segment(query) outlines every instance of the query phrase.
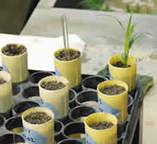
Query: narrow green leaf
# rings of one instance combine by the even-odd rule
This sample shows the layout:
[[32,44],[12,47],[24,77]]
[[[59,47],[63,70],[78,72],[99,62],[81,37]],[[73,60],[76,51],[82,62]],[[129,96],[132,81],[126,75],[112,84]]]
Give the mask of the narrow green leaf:
[[107,16],[117,21],[117,22],[120,26],[125,33],[125,28],[122,22],[117,18],[111,15],[104,15]]
[[131,24],[129,35],[131,37],[134,31],[135,25],[134,23],[132,26]]

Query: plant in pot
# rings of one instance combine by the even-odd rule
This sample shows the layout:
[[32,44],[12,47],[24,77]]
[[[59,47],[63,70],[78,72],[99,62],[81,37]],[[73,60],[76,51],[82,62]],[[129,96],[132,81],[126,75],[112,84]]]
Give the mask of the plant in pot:
[[2,71],[0,71],[0,113],[2,113],[3,114],[8,112],[11,108],[13,104],[12,91],[11,76],[8,72]]
[[135,89],[136,83],[136,72],[137,62],[135,57],[131,55],[130,56],[130,51],[135,41],[139,38],[140,34],[134,32],[135,26],[135,24],[132,24],[132,15],[131,15],[128,22],[127,28],[125,31],[125,28],[123,24],[117,19],[116,19],[124,31],[125,33],[125,42],[124,49],[122,53],[123,54],[116,54],[112,56],[109,60],[109,67],[110,73],[112,78],[115,79],[121,80],[127,83],[129,87],[129,91]]
[[8,44],[2,48],[1,51],[2,62],[3,66],[3,70],[8,72],[10,73],[12,78],[12,82],[15,83],[21,82],[27,79],[28,75],[27,62],[27,51],[26,47],[20,44]]
[[49,109],[41,107],[34,107],[36,108],[31,108],[25,111],[22,115],[22,121],[24,129],[24,133],[23,133],[25,140],[26,143],[30,143],[45,144],[54,144],[54,116],[53,112]]
[[69,83],[67,79],[61,76],[57,76],[55,75],[53,76],[49,76],[44,78],[40,80],[38,86],[39,84],[39,93],[42,100],[42,104],[43,106],[48,108],[52,110],[54,113],[56,119],[59,118],[61,118],[67,116],[68,112],[68,101]]

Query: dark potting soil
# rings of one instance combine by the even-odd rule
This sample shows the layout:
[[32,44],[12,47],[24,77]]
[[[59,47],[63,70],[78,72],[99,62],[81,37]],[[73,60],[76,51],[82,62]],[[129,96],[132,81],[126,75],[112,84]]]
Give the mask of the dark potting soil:
[[43,82],[41,85],[42,88],[49,90],[56,90],[64,88],[65,86],[62,82],[54,81],[46,81],[48,82]]
[[7,82],[3,79],[1,78],[0,78],[0,84],[3,84]]
[[50,118],[52,117],[48,116],[45,112],[33,112],[35,113],[31,113],[24,118],[25,120],[26,121],[32,124],[42,124],[47,122],[52,119]]
[[56,58],[62,61],[68,61],[73,60],[79,57],[80,57],[80,52],[76,50],[69,49],[67,50],[63,50],[60,52],[56,54]]
[[123,62],[119,61],[115,62],[117,63],[112,64],[113,66],[121,68],[126,68],[130,67],[130,65],[126,66]]
[[89,126],[94,129],[98,130],[102,130],[110,128],[113,126],[113,123],[104,121],[102,122],[98,122],[90,124]]
[[6,46],[2,51],[5,55],[10,56],[14,56],[22,54],[26,51],[26,48],[24,46],[20,45],[13,44],[10,44],[6,45]]
[[114,95],[123,93],[125,90],[125,88],[121,86],[114,84],[115,85],[107,86],[106,86],[100,89],[101,92],[107,95]]

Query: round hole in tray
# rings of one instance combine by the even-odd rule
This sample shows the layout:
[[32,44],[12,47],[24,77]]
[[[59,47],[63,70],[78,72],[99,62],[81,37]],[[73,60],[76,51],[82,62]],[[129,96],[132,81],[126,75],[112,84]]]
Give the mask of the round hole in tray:
[[96,90],[97,89],[97,85],[102,82],[107,80],[107,78],[96,75],[94,76],[90,76],[86,78],[82,81],[82,85],[83,89],[86,89],[90,88],[91,89],[95,89]]
[[31,82],[37,84],[42,78],[53,75],[52,73],[48,72],[37,72],[33,74],[30,76],[30,78]]
[[71,110],[69,115],[70,119],[72,119],[74,121],[82,121],[83,122],[85,117],[86,117],[91,114],[96,112],[96,110],[94,108],[86,106],[79,106]]
[[83,105],[81,104],[86,105],[90,105],[94,106],[92,105],[97,105],[98,100],[97,91],[96,90],[88,89],[89,90],[85,90],[81,92],[77,95],[76,100],[77,105]]
[[8,119],[13,116],[13,110],[11,109],[9,110],[5,113],[0,113],[0,115],[1,115],[7,119]]
[[22,138],[23,137],[17,134],[4,134],[6,135],[2,135],[0,138],[0,144],[13,144],[17,143],[24,142],[24,139]]
[[74,100],[76,96],[76,92],[72,89],[69,89],[69,101],[70,101]]
[[19,117],[13,117],[7,120],[6,124],[5,125],[6,129],[12,132],[18,133],[22,133],[23,131],[22,118],[18,116]]
[[121,137],[125,130],[128,122],[128,119],[125,120],[125,121],[119,124],[118,125],[118,133],[117,134],[119,139]]
[[83,74],[81,75],[82,79],[83,80],[88,77],[93,76],[95,75],[87,74]]
[[63,135],[62,134],[63,126],[64,126],[60,121],[56,120],[55,121],[55,141],[58,142],[64,139]]
[[84,144],[80,141],[75,139],[66,139],[64,140],[63,140],[57,144]]
[[17,114],[21,114],[22,113],[28,109],[30,108],[39,106],[39,104],[35,102],[31,101],[25,101],[21,102],[18,104],[14,106],[14,110]]
[[0,128],[4,123],[4,117],[0,115]]
[[63,127],[63,125],[60,121],[56,120],[55,121],[55,135],[61,132]]
[[70,121],[71,123],[71,118],[70,120],[69,115],[66,116],[62,118],[59,118],[58,121],[59,121],[65,125],[69,123]]
[[19,84],[13,83],[12,86],[13,95],[17,95],[20,91],[20,87],[17,85]]
[[128,114],[132,113],[131,112],[131,109],[133,105],[134,101],[131,95],[129,95],[128,98]]
[[74,108],[76,106],[75,97],[76,99],[76,94],[75,90],[71,89],[69,91],[69,105],[70,109]]
[[80,83],[79,85],[72,88],[74,90],[75,90],[76,93],[78,93],[82,91],[82,87]]
[[64,127],[63,134],[63,136],[67,138],[68,140],[68,138],[72,138],[79,139],[84,138],[85,130],[84,123],[80,122],[72,122],[68,124]]
[[37,86],[33,86],[25,89],[24,90],[22,93],[22,94],[25,98],[29,98],[39,96],[39,87]]
[[122,144],[123,138],[124,138],[122,134],[121,137],[118,138],[118,144]]

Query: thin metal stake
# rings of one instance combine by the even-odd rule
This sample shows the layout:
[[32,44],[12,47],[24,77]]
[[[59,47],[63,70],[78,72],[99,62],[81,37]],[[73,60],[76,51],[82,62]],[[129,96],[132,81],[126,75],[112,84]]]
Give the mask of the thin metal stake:
[[[67,19],[66,15],[63,15],[62,18],[62,26],[63,34],[64,48],[67,49],[69,48],[69,41],[68,30]],[[69,55],[68,50],[66,54],[67,55]]]

